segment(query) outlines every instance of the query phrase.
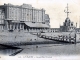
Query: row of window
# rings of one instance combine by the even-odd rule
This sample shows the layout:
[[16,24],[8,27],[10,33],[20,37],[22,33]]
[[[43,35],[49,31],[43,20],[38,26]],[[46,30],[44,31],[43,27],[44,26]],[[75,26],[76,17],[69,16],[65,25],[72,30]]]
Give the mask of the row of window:
[[[25,14],[22,18],[22,20],[31,20],[42,21],[42,18],[38,17],[39,18],[34,17],[32,20],[32,16],[30,17],[26,17]],[[9,18],[15,20],[20,20],[21,17],[17,16],[19,17],[13,15],[9,15]]]
[[4,19],[4,15],[0,15],[0,19]]
[[[17,15],[18,11],[16,10],[20,10],[17,8],[8,8],[10,9],[9,12],[9,18],[16,19],[20,20],[17,18]],[[34,11],[34,13],[35,13],[33,17],[37,17],[38,18],[34,18],[35,21],[35,19],[39,21],[39,20],[43,20],[39,18],[43,17],[41,16],[42,14],[43,13],[38,13],[39,11]],[[23,11],[22,17],[22,21],[23,20],[27,19],[26,15],[26,13],[28,17],[30,15],[32,17],[31,14],[27,14],[26,11],[26,9],[21,10]],[[27,13],[32,12],[31,10]],[[15,9],[16,11],[14,11]],[[39,15],[40,17],[38,17]],[[14,9],[14,10],[13,11],[13,9]],[[40,11],[40,12],[41,12],[42,11]],[[16,12],[16,13],[15,14],[15,12]],[[18,15],[19,15],[19,14],[18,13]],[[29,17],[29,19],[30,19],[30,18]],[[31,19],[32,19],[33,18],[31,18]]]
[[[41,31],[39,30],[43,31],[41,30],[46,31],[43,29],[29,29],[31,31],[36,30],[37,31]],[[60,32],[57,30],[58,31],[54,31],[56,30],[50,31],[46,29],[47,32]]]
[[3,24],[4,22],[4,20],[0,20],[0,24]]
[[22,12],[33,12],[31,11],[36,12],[40,13],[38,12],[40,12],[41,14],[42,10],[31,9],[27,9],[26,7],[26,9],[22,9],[13,7],[9,7],[9,10],[15,10],[13,11],[22,10]]

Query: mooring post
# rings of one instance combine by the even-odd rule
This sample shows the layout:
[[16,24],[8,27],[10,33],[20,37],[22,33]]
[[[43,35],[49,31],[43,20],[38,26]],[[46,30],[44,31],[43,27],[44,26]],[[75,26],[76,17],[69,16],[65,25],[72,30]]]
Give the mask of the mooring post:
[[66,42],[68,38],[67,37],[66,35]]
[[74,44],[76,44],[76,32],[75,35]]
[[71,36],[69,34],[69,43],[71,42],[70,39],[71,41]]
[[64,34],[63,36],[63,42],[64,40]]

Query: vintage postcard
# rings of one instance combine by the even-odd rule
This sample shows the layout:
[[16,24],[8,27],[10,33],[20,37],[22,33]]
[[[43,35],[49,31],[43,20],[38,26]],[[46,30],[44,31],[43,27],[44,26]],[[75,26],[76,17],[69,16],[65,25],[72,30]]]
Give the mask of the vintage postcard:
[[37,60],[41,60],[39,59],[46,60],[79,60],[80,54],[80,1],[78,0],[0,0],[0,60],[28,60],[26,59],[32,60],[30,59]]

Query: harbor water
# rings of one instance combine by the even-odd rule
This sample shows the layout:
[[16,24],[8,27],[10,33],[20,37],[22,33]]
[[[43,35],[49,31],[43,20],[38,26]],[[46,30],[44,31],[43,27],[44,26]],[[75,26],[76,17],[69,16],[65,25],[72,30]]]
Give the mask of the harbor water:
[[[53,55],[51,56],[56,55],[80,55],[80,43],[76,43],[78,44],[41,44],[37,45],[39,44],[35,45],[30,45],[20,46],[16,46],[22,48],[23,50],[18,53],[15,54],[15,56],[22,55]],[[11,55],[20,50],[21,49],[0,49],[0,55],[3,55],[1,54],[6,55]]]

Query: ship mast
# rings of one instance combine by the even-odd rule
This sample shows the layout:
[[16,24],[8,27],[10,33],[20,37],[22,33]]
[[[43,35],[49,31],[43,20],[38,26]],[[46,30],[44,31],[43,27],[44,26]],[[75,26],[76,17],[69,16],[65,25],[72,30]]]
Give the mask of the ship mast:
[[80,15],[79,17],[79,29],[80,27]]
[[68,11],[69,10],[68,7],[68,3],[66,8],[68,8],[66,9],[68,10],[63,12],[67,13],[67,19],[69,15],[69,13],[72,13]]

